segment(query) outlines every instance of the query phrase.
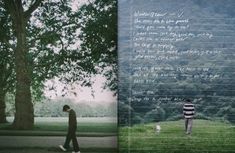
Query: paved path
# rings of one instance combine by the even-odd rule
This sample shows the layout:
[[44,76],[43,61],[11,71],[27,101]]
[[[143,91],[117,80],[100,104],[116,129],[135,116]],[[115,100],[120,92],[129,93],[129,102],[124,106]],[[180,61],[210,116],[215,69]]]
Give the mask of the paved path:
[[[60,137],[62,136],[56,137],[58,136],[53,137],[41,136],[0,136],[0,151],[2,147],[3,148],[31,148],[35,147],[42,148],[54,148],[61,144],[63,144],[65,140],[65,137]],[[115,136],[111,136],[109,137],[78,137],[78,141],[81,148],[117,148],[117,137]]]
[[[1,153],[71,153],[72,151],[72,150],[65,152],[62,151],[58,148],[22,148],[24,149],[20,148],[21,149],[14,148],[6,149],[8,148],[4,148],[2,149],[1,147],[0,152]],[[83,149],[82,147],[81,152],[82,153],[118,153],[117,148],[116,150],[114,149],[98,149],[94,150],[90,149]]]

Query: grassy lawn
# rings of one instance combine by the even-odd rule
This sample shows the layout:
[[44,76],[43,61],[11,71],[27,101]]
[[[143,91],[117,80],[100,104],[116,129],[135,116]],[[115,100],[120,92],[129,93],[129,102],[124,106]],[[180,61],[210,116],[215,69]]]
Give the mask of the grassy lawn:
[[[35,125],[33,130],[27,131],[17,131],[12,129],[11,124],[12,123],[0,124],[0,135],[36,135],[43,136],[43,135],[47,136],[49,135],[54,136],[58,136],[65,135],[68,127],[68,118],[35,118]],[[78,118],[78,126],[77,131],[78,135],[82,136],[86,136],[90,135],[91,136],[101,136],[116,135],[117,131],[117,124],[114,118]],[[12,121],[11,117],[8,121]]]
[[[94,132],[109,133],[116,132],[117,130],[117,125],[114,123],[78,123],[77,133],[78,132]],[[67,127],[68,127],[67,123],[36,123],[34,128],[35,130],[46,131],[67,131]]]
[[235,153],[235,127],[230,124],[223,123],[219,122],[202,120],[194,120],[193,127],[193,132],[191,136],[184,134],[184,120],[178,121],[160,122],[161,128],[162,128],[160,134],[155,133],[155,125],[154,123],[142,125],[136,125],[130,128],[126,127],[119,128],[119,147],[121,153]]

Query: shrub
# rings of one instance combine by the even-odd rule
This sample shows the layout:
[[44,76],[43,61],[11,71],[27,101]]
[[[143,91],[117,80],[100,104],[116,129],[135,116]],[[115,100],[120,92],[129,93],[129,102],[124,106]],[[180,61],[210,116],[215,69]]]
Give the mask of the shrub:
[[165,113],[164,109],[160,108],[155,108],[157,109],[154,109],[146,113],[144,117],[144,120],[146,123],[151,122],[157,122],[165,120]]
[[211,120],[211,118],[201,113],[196,113],[194,117],[196,119],[202,119],[207,120]]
[[235,123],[235,117],[234,119],[235,115],[235,108],[233,108],[231,107],[228,111],[226,119],[230,122],[233,123]]
[[172,116],[166,119],[169,121],[176,121],[182,119],[183,119],[183,113],[182,115],[178,115]]

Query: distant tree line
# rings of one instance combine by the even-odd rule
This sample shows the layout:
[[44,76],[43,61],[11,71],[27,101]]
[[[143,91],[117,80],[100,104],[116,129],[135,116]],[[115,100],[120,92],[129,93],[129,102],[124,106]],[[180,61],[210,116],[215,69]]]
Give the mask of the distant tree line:
[[[100,102],[101,103],[92,102],[92,101],[80,103],[74,103],[74,100],[67,98],[59,98],[51,100],[49,99],[45,99],[40,102],[35,103],[34,106],[34,116],[37,117],[67,117],[66,113],[62,111],[63,106],[66,104],[76,111],[78,117],[116,117],[117,115],[117,108],[116,103],[112,102],[107,104]],[[9,116],[14,116],[15,111],[14,106],[14,102],[10,101],[14,98],[8,96],[8,100],[6,110],[6,115]]]
[[[183,106],[183,102],[179,103],[175,103],[174,101],[170,101],[165,103],[160,106],[154,105],[156,104],[150,104],[149,106],[141,107],[141,111],[135,109],[135,106],[131,106],[122,102],[119,102],[119,121],[122,125],[126,125],[130,123],[130,125],[135,124],[143,123],[156,122],[170,120],[172,121],[177,120],[183,119],[183,112],[182,108]],[[235,103],[234,105],[235,98],[229,98],[229,100],[225,97],[226,98],[222,98],[216,99],[214,98],[210,98],[211,101],[215,100],[212,105],[209,101],[205,100],[199,101],[194,101],[195,103],[196,110],[195,119],[217,120],[219,120],[225,122],[235,123]],[[130,120],[128,119],[130,116]]]

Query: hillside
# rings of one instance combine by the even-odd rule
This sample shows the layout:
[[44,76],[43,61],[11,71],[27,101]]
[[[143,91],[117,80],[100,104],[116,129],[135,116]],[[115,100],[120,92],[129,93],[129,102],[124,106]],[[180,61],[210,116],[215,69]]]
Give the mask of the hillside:
[[[148,122],[150,114],[158,114],[158,118],[153,120],[158,121],[171,120],[177,116],[182,115],[182,106],[185,99],[191,99],[195,105],[197,112],[204,118],[219,118],[234,123],[235,105],[234,101],[235,89],[235,83],[234,70],[235,62],[234,57],[235,39],[235,22],[234,18],[235,14],[234,8],[235,4],[235,0],[161,0],[153,1],[139,0],[127,2],[126,0],[121,0],[119,4],[120,12],[119,16],[120,20],[119,53],[119,110],[122,110],[119,117],[119,122],[121,125],[136,124],[134,123]],[[151,17],[143,15],[152,13],[159,14],[166,14],[160,17],[158,16]],[[188,21],[184,23],[178,24],[177,21]],[[179,29],[179,25],[187,27],[183,29]],[[126,119],[127,114],[132,114],[129,119]],[[142,27],[152,26],[151,30]],[[182,14],[178,16],[169,14]],[[140,11],[142,15],[136,15]],[[168,27],[174,28],[171,31]],[[176,42],[177,38],[182,38]]]

